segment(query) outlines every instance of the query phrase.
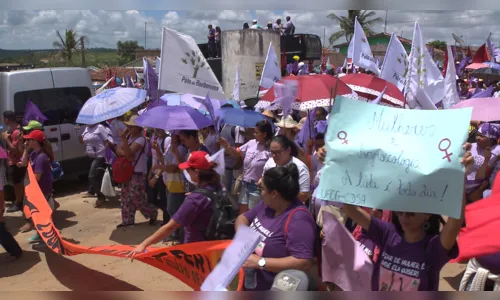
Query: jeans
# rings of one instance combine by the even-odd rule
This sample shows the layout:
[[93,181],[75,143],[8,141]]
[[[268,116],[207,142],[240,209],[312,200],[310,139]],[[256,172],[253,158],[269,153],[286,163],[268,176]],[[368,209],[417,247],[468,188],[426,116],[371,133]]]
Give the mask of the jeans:
[[[172,193],[168,192],[167,197],[167,209],[168,213],[170,216],[170,218],[172,218],[181,206],[185,198],[185,194],[183,193]],[[174,231],[173,235],[177,238],[182,242],[183,240],[182,227]]]
[[260,190],[257,185],[252,183],[243,181],[238,201],[239,204],[248,205],[248,208],[251,209],[257,205],[261,200],[261,195]]
[[208,44],[208,50],[209,56],[210,58],[214,58],[216,55],[216,46],[215,41],[209,41]]
[[98,158],[93,158],[92,161],[88,177],[90,185],[91,184],[93,192],[97,195],[98,199],[105,199],[105,197],[101,192],[101,187],[104,174],[107,167],[107,165],[104,157],[96,157]]
[[225,170],[224,177],[224,181],[223,181],[228,192],[230,193],[232,189],[234,178],[233,173],[233,169],[230,169],[226,168]]
[[167,202],[166,187],[163,181],[163,177],[159,177],[156,181],[155,187],[151,188],[148,182],[147,189],[147,196],[148,202],[156,206],[162,210],[163,214],[163,224],[167,224],[170,219],[170,217],[167,211]]

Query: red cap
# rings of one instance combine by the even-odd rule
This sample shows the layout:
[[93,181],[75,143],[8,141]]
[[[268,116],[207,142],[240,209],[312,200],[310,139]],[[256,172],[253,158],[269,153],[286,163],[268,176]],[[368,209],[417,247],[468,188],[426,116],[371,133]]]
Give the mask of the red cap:
[[24,135],[23,138],[23,139],[28,140],[35,140],[39,142],[44,142],[45,140],[45,136],[43,132],[39,130],[32,130],[28,135]]
[[179,165],[179,169],[184,170],[190,168],[192,168],[202,170],[207,170],[211,168],[212,164],[209,160],[209,154],[203,151],[195,151],[191,153],[190,154],[187,161],[180,164]]

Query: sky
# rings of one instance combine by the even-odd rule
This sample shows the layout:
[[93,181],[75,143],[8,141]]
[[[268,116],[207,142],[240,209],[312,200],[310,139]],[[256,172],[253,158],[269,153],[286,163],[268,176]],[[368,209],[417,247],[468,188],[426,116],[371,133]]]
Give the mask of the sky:
[[[263,27],[270,21],[290,16],[296,28],[296,33],[308,33],[317,34],[323,40],[325,33],[328,46],[328,37],[339,29],[338,23],[326,17],[330,12],[340,16],[348,14],[346,10],[181,10],[125,10],[119,11],[97,10],[0,10],[0,49],[50,49],[56,38],[56,31],[64,32],[65,29],[75,29],[79,35],[86,35],[90,42],[86,47],[93,48],[97,47],[116,48],[117,41],[137,40],[142,47],[146,36],[147,49],[160,48],[161,38],[161,27],[165,26],[192,36],[200,43],[206,42],[207,25],[220,26],[222,30],[233,30],[242,28],[242,24],[257,19]],[[478,46],[484,43],[491,31],[495,45],[500,45],[500,10],[465,10],[457,11],[445,10],[423,11],[403,11],[389,10],[387,14],[387,33],[394,32],[412,40],[414,22],[418,20],[426,41],[443,40],[453,45],[452,32],[462,37],[467,45]],[[376,32],[384,32],[384,21],[372,28]],[[386,10],[375,10],[377,16],[386,19]],[[334,44],[346,42],[343,38]]]

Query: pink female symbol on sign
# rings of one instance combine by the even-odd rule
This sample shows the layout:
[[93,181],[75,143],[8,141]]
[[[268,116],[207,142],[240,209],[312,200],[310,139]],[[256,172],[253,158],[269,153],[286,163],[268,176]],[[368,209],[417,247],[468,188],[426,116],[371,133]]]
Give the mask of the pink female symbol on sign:
[[348,134],[344,131],[340,131],[337,135],[337,136],[342,142],[342,144],[348,144],[347,135]]
[[[452,153],[448,153],[448,149],[451,147],[451,143],[450,139],[446,138],[444,138],[439,142],[438,147],[439,150],[445,153],[445,156],[441,159],[448,159],[449,162],[451,162],[451,161],[450,157],[454,154]],[[448,144],[446,147],[442,147],[443,142],[448,142]]]

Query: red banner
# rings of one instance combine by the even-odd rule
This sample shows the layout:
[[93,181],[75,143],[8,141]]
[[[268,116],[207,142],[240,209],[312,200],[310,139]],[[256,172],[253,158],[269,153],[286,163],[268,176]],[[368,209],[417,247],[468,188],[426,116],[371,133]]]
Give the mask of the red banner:
[[[219,261],[224,251],[229,245],[231,241],[211,241],[159,248],[149,247],[145,253],[136,255],[136,259],[166,272],[177,278],[198,292],[200,287],[207,276]],[[27,218],[31,218],[36,229],[47,246],[53,251],[61,255],[70,256],[82,254],[95,254],[125,258],[136,247],[132,245],[118,245],[87,247],[70,243],[62,238],[59,231],[54,225],[52,219],[52,211],[40,189],[30,165],[28,166],[29,182],[25,189],[27,199],[24,206],[24,212]],[[238,275],[228,289],[233,290],[241,290],[243,285],[243,271]]]

